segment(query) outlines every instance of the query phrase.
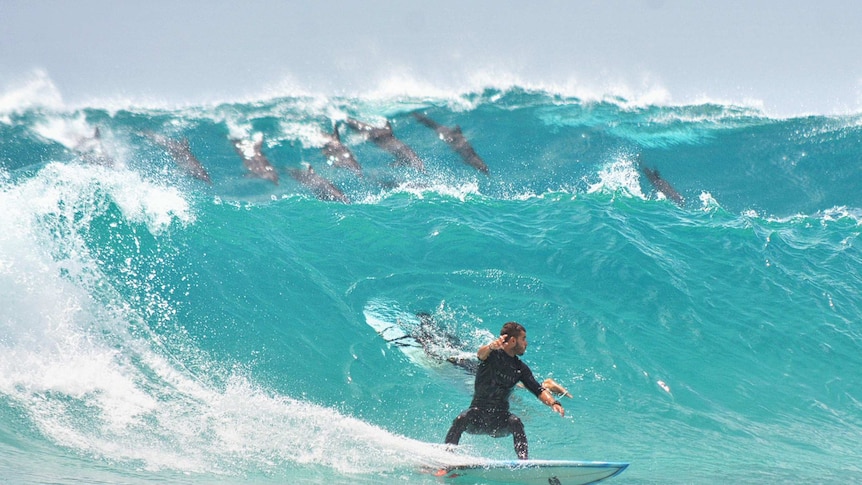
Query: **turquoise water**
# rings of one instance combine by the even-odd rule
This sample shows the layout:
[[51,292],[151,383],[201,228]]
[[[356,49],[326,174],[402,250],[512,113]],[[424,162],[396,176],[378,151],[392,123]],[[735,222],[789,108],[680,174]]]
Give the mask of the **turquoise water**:
[[[722,105],[640,106],[621,101],[589,102],[548,93],[510,89],[436,98],[277,98],[244,103],[174,108],[29,108],[4,114],[0,120],[0,471],[10,483],[438,483],[416,469],[475,457],[513,458],[511,439],[466,436],[456,454],[440,446],[453,417],[470,403],[470,376],[450,365],[420,367],[366,325],[366,309],[390,315],[425,311],[469,353],[490,340],[504,322],[516,319],[528,328],[529,346],[524,358],[539,377],[552,377],[573,392],[562,419],[524,391],[516,392],[511,408],[524,419],[533,458],[626,461],[632,466],[613,483],[844,483],[862,480],[862,468],[853,463],[862,433],[860,247],[862,118],[857,116],[775,119],[749,108]],[[363,176],[326,164],[321,133],[348,116],[380,126],[385,122],[424,160],[426,172],[392,165],[393,157],[342,125],[341,137],[362,166]],[[467,165],[429,129],[409,115],[417,109],[445,126],[458,125],[491,170],[487,176]],[[212,185],[190,177],[141,131],[189,139],[191,149],[211,175]],[[280,175],[279,185],[250,176],[228,139],[262,137],[263,151]],[[306,163],[345,192],[352,204],[321,201],[287,174]],[[638,166],[638,157],[686,198],[681,208],[655,190]],[[100,128],[100,150],[114,165],[90,164],[80,144]]]

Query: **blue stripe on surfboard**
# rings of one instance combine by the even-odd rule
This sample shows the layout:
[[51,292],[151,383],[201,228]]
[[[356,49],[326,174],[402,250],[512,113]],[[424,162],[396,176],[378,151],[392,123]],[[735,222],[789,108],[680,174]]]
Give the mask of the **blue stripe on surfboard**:
[[504,481],[509,483],[540,484],[553,483],[583,485],[594,483],[616,476],[627,468],[629,463],[561,460],[503,460],[501,461],[483,461],[479,463],[451,466],[439,471],[437,475],[445,478],[452,483],[476,483],[472,480],[489,480],[493,483],[500,483]]

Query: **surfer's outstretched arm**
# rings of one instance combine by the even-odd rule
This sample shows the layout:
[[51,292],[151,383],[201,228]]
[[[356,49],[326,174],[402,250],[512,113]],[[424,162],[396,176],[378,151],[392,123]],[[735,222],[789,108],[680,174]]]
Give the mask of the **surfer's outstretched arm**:
[[487,359],[490,354],[493,350],[503,349],[504,351],[507,347],[512,348],[515,344],[514,339],[509,339],[507,335],[502,335],[492,342],[478,349],[477,354],[478,359],[483,361]]

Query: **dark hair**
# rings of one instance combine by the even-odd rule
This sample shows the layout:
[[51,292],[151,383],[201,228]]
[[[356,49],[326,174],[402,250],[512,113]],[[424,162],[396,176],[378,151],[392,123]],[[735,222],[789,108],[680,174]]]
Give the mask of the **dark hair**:
[[521,324],[511,321],[504,324],[500,332],[500,336],[505,335],[516,338],[527,332]]

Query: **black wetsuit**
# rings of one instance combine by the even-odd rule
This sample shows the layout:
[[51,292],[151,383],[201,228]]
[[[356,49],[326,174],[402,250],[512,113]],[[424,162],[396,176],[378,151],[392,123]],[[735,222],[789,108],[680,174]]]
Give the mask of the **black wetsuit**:
[[537,397],[545,390],[535,379],[529,367],[516,356],[510,356],[501,349],[491,351],[487,358],[479,364],[475,382],[474,396],[469,409],[465,410],[454,421],[444,441],[448,444],[458,444],[461,436],[465,431],[472,434],[486,434],[496,437],[512,434],[516,453],[520,459],[528,459],[527,440],[521,420],[509,411],[509,397],[514,386],[520,382]]

